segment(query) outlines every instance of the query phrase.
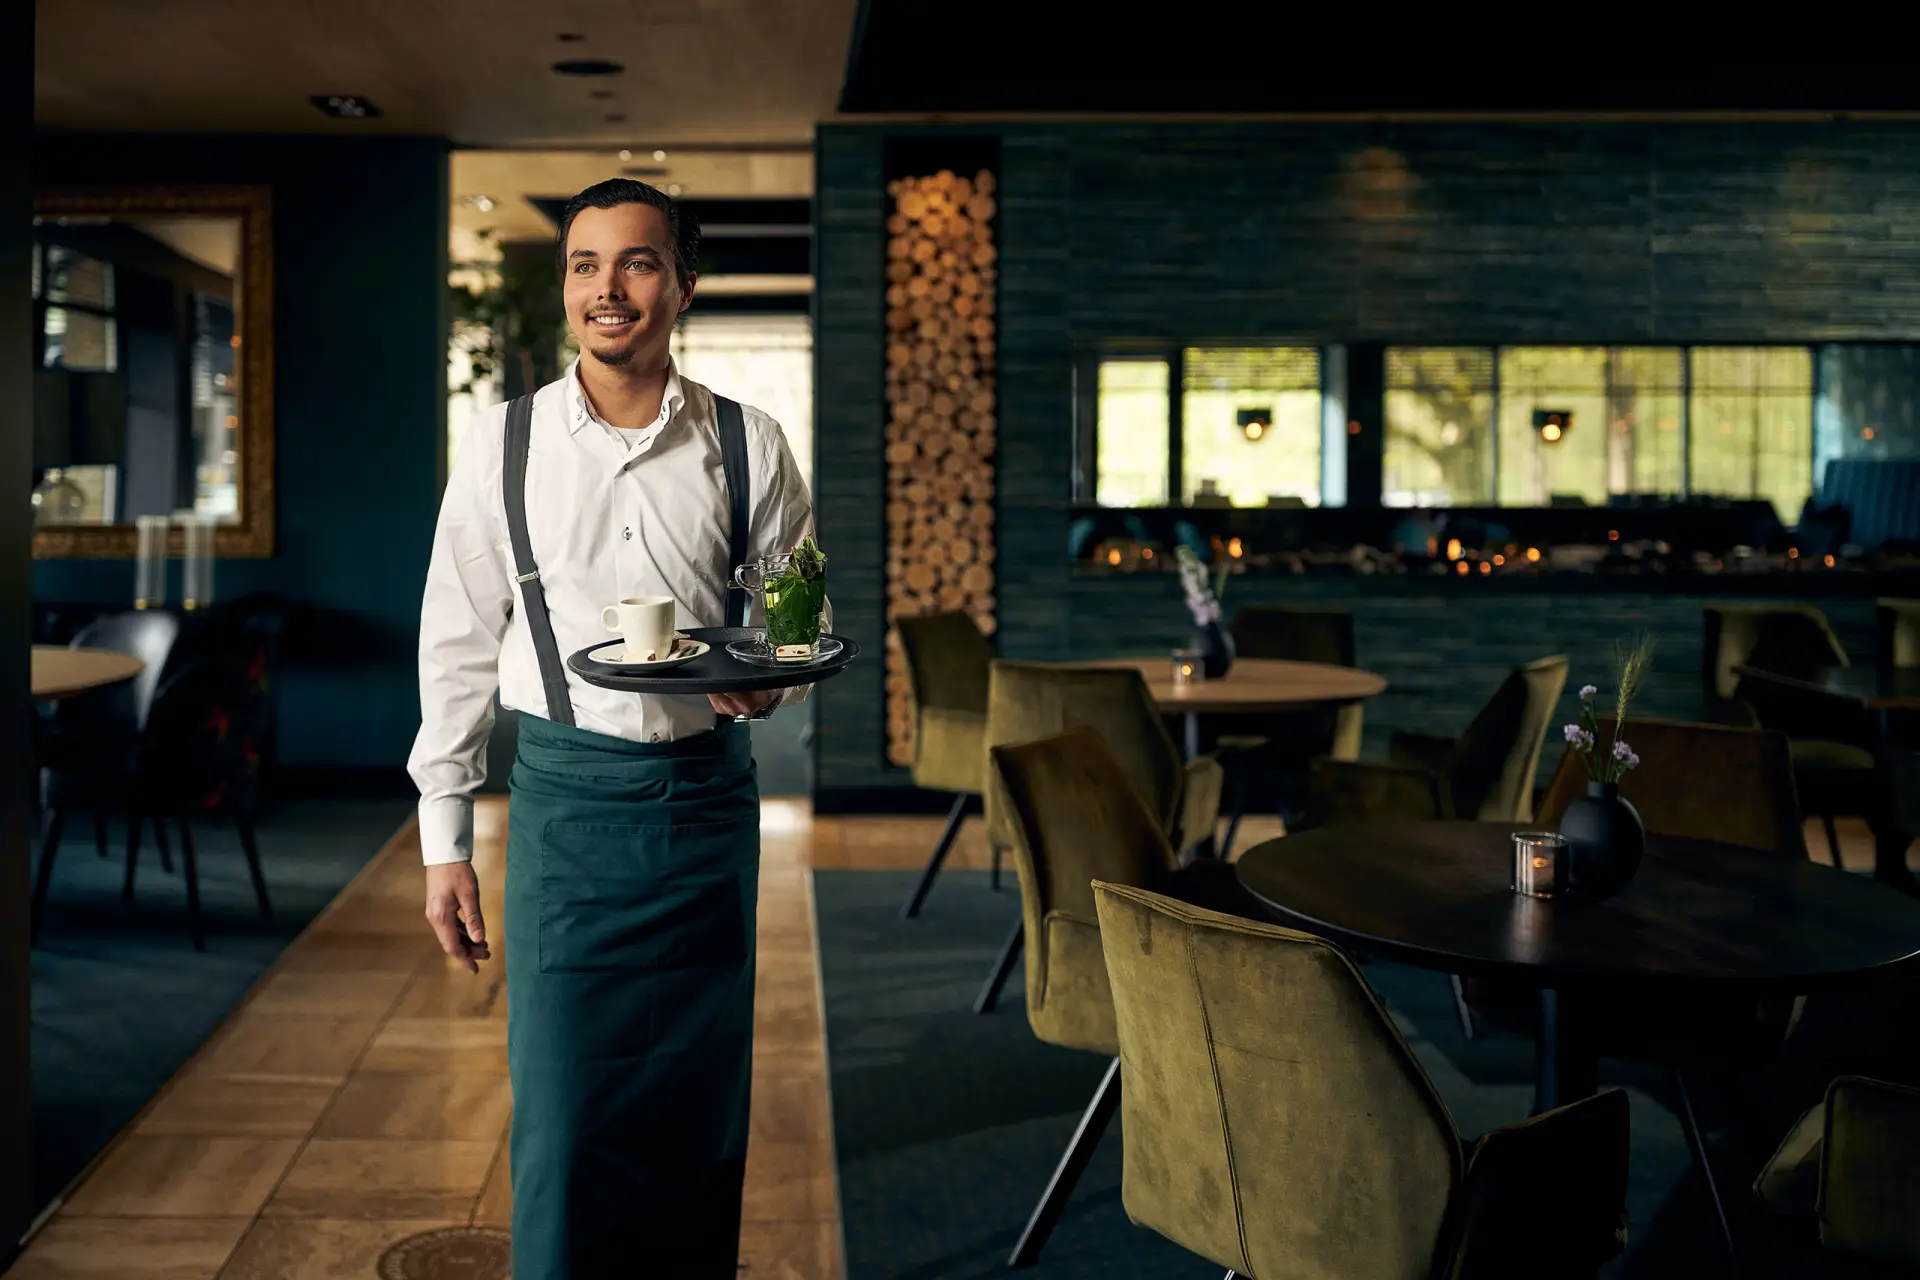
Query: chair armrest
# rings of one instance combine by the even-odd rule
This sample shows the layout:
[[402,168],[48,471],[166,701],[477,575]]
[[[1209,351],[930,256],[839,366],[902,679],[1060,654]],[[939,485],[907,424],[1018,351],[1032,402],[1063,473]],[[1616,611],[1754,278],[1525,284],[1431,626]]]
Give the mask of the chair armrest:
[[912,772],[916,785],[935,790],[979,794],[983,793],[986,764],[986,716],[982,713],[939,707],[923,707],[919,711]]
[[1400,768],[1424,770],[1442,778],[1447,776],[1450,766],[1450,758],[1458,740],[1452,737],[1407,730],[1395,730],[1390,737],[1388,752],[1389,763]]
[[1322,756],[1311,763],[1306,808],[1306,826],[1325,826],[1333,823],[1388,818],[1436,819],[1451,816],[1438,776],[1428,771],[1368,762],[1342,761]]
[[1910,1266],[1920,1265],[1920,1090],[1858,1076],[1843,1076],[1833,1080],[1826,1095],[1824,1143],[1821,1156],[1818,1212],[1822,1244],[1828,1247]]
[[1213,836],[1218,818],[1223,789],[1224,769],[1215,755],[1199,756],[1185,764],[1172,829],[1167,835],[1176,855],[1183,855],[1195,845]]
[[1450,1213],[1451,1258],[1443,1274],[1449,1280],[1480,1280],[1493,1277],[1587,1275],[1624,1248],[1627,1219],[1625,1201],[1629,1148],[1629,1106],[1625,1092],[1613,1089],[1482,1136],[1470,1152],[1466,1172]]

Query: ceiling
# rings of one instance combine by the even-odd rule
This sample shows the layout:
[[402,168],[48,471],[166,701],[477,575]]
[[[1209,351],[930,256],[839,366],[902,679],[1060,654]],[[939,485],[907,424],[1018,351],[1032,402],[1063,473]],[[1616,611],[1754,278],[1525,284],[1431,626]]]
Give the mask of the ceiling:
[[[856,0],[402,0],[39,0],[36,22],[36,121],[40,128],[132,132],[398,133],[447,137],[460,147],[657,148],[699,143],[754,146],[810,143],[814,122],[831,116],[841,86]],[[332,120],[308,101],[329,94],[359,95],[381,110],[375,119]],[[557,76],[553,63],[588,58],[624,64],[622,74],[594,77]]]

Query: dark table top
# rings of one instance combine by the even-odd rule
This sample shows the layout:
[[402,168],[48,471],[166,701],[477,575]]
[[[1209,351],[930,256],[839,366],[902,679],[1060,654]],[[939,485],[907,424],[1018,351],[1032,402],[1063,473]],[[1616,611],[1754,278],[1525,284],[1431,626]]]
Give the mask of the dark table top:
[[1382,821],[1327,827],[1269,841],[1247,850],[1236,863],[1243,883],[1290,926],[1325,936],[1363,953],[1449,973],[1520,978],[1546,987],[1648,981],[1730,984],[1797,992],[1858,981],[1920,973],[1920,900],[1809,860],[1708,842],[1649,836],[1647,856],[1634,880],[1612,898],[1537,900],[1510,892],[1511,833],[1527,825],[1433,821]]
[[1735,668],[1736,673],[1794,688],[1823,694],[1857,703],[1870,709],[1920,709],[1920,668],[1881,668],[1870,666],[1828,667],[1809,675],[1798,676],[1742,665]]

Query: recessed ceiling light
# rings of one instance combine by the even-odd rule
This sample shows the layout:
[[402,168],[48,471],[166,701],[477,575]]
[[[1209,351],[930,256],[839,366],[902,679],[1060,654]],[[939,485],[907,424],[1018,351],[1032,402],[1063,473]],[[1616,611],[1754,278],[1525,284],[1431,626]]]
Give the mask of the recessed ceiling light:
[[496,206],[494,201],[489,195],[480,194],[464,197],[462,202],[465,206],[483,213],[492,211]]
[[652,157],[655,162],[663,162],[667,159],[667,155],[665,151],[656,149],[653,153]]
[[348,119],[359,119],[379,117],[382,112],[367,99],[351,95],[314,95],[310,99],[313,105],[330,117]]
[[631,150],[622,148],[618,153],[618,157],[622,162],[626,162],[632,160],[632,154]]
[[606,76],[618,74],[624,71],[624,65],[606,60],[583,59],[581,60],[566,60],[554,63],[551,68],[555,73],[570,76]]
[[675,183],[670,183],[667,188],[667,193],[671,196],[677,197],[681,194],[683,189],[681,184]]
[[585,34],[576,32],[562,32],[557,34],[556,39],[563,43],[575,43],[584,42],[587,38]]

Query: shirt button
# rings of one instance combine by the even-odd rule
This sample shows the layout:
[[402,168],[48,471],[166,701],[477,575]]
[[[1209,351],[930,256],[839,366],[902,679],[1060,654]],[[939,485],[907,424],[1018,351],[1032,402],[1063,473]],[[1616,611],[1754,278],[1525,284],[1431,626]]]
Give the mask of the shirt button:
[[623,539],[627,540],[631,540],[631,526],[623,528]]

